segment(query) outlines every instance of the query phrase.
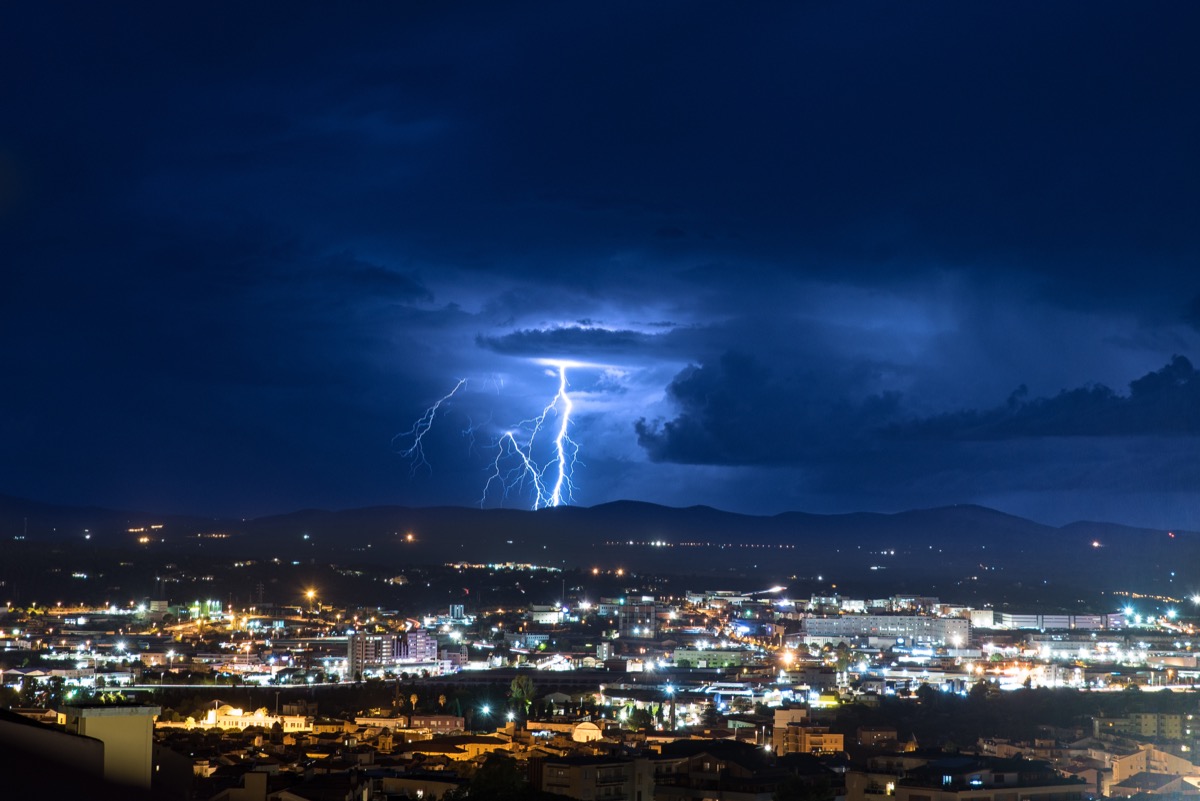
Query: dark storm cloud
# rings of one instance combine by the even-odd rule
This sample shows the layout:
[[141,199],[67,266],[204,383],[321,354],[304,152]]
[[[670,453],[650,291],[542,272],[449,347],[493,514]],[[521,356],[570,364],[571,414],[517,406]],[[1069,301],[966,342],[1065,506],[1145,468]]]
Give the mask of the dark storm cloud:
[[[635,426],[639,442],[652,460],[694,464],[756,465],[802,465],[825,461],[825,451],[859,455],[885,447],[889,440],[936,442],[940,440],[978,441],[1054,437],[1129,437],[1159,435],[1200,435],[1200,375],[1186,358],[1177,355],[1169,364],[1130,383],[1129,395],[1121,395],[1102,385],[1065,390],[1053,397],[1029,399],[1023,386],[999,407],[941,414],[927,419],[901,421],[903,399],[899,393],[861,394],[861,374],[781,373],[747,355],[727,352],[717,363],[688,367],[672,380],[667,394],[680,413],[670,420],[639,420]],[[909,475],[923,472],[917,449],[902,453],[894,450],[890,458],[905,461]],[[926,459],[936,461],[938,452],[925,446]]]
[[643,417],[635,424],[639,442],[652,460],[690,464],[781,465],[807,462],[842,438],[855,437],[896,417],[898,397],[893,394],[875,394],[855,399],[847,393],[861,383],[860,368],[839,373],[778,371],[747,354],[728,352],[713,364],[687,367],[669,384],[668,395],[681,412],[671,420],[650,422]]
[[654,344],[655,337],[635,331],[572,326],[545,330],[529,329],[515,331],[501,336],[478,336],[476,340],[480,346],[502,354],[511,355],[557,357],[602,358],[616,354],[627,354],[644,352]]
[[342,254],[329,260],[331,279],[345,281],[378,297],[409,301],[419,301],[432,302],[434,298],[433,293],[423,285],[417,276],[360,260],[349,254]]
[[1034,437],[1124,437],[1146,435],[1200,435],[1200,375],[1188,359],[1176,355],[1169,364],[1130,383],[1128,395],[1122,395],[1103,385],[1071,389],[1049,398],[1026,399],[1027,391],[1023,386],[1004,404],[990,409],[954,412],[894,427],[888,433],[906,438],[974,440],[989,440]]

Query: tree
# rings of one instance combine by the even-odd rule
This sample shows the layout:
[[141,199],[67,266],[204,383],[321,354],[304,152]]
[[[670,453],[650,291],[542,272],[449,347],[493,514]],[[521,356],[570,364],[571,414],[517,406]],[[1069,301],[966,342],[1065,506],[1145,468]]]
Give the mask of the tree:
[[44,705],[48,707],[56,706],[64,701],[65,697],[65,680],[60,676],[51,676],[46,683],[45,690]]
[[526,797],[527,783],[524,772],[520,770],[514,758],[505,753],[497,751],[488,754],[484,761],[476,771],[469,784],[469,797],[487,799],[517,799]]
[[27,675],[22,678],[20,688],[19,695],[20,703],[24,706],[32,706],[36,701],[39,691],[39,683],[36,677]]
[[439,694],[438,699],[439,708],[444,712],[445,707],[447,700],[445,694]]
[[835,662],[835,667],[837,671],[844,672],[848,670],[853,660],[853,655],[847,643],[839,642],[834,650]]
[[653,718],[651,712],[645,709],[633,709],[629,716],[629,724],[634,730],[649,729],[653,724]]
[[509,696],[522,715],[526,714],[536,692],[536,687],[529,675],[517,675],[510,684]]
[[418,700],[418,694],[414,693],[409,696],[411,711],[415,713]]

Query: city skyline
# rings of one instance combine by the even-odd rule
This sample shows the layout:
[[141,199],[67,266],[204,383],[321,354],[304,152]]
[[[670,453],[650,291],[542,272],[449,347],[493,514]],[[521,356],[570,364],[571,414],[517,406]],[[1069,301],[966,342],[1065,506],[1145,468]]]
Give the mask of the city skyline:
[[[888,511],[974,502],[1055,525],[1082,518],[1199,531],[1200,279],[1196,271],[1200,120],[1190,37],[1200,11],[1176,4],[963,5],[727,8],[711,3],[589,7],[368,5],[349,10],[297,4],[283,13],[219,5],[182,9],[143,4],[123,19],[87,4],[60,2],[6,11],[6,123],[0,126],[0,227],[8,279],[1,298],[0,492],[56,503],[247,517],[311,507],[598,504],[623,499],[751,513]],[[547,469],[533,482],[523,460]]]

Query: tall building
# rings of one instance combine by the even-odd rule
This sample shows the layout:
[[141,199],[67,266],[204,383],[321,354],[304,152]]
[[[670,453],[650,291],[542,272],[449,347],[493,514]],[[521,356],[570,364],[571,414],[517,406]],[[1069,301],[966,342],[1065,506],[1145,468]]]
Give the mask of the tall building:
[[403,634],[400,655],[401,660],[420,662],[435,661],[438,657],[438,650],[437,637],[425,629],[412,629]]
[[617,615],[618,629],[620,636],[648,639],[655,639],[657,635],[657,624],[656,607],[654,603],[632,603],[623,605],[617,607]]
[[386,665],[394,664],[400,655],[400,638],[393,634],[375,634],[355,633],[348,636],[347,641],[348,652],[347,659],[347,678],[353,678],[369,670],[381,668]]
[[63,706],[59,710],[66,731],[99,740],[104,744],[103,772],[105,780],[130,786],[149,789],[151,785],[153,756],[153,730],[155,717],[161,712],[161,707],[130,704],[81,704]]
[[347,637],[347,677],[352,678],[360,673],[391,668],[408,663],[421,663],[437,661],[438,655],[438,645],[436,635],[425,629],[413,629],[400,634],[375,634],[355,633]]

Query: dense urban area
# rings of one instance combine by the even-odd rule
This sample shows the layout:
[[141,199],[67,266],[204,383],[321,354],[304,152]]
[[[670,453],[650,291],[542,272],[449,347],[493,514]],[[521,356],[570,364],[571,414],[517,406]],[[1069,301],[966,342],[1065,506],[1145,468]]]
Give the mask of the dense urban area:
[[[847,594],[822,577],[821,591],[797,592],[812,581],[756,587],[747,575],[722,586],[710,577],[646,574],[632,566],[571,569],[528,563],[451,563],[376,570],[276,559],[165,561],[155,566],[151,596],[96,600],[96,589],[132,563],[95,558],[62,580],[86,599],[8,601],[0,615],[0,741],[34,747],[86,771],[90,760],[109,781],[162,798],[240,800],[437,798],[730,799],[1041,801],[1150,796],[1199,797],[1196,629],[1199,598],[1111,591],[1073,607],[962,602],[929,594]],[[355,597],[394,601],[368,605]]]

